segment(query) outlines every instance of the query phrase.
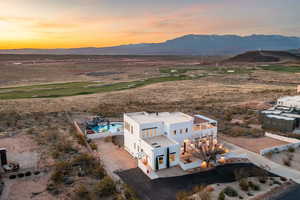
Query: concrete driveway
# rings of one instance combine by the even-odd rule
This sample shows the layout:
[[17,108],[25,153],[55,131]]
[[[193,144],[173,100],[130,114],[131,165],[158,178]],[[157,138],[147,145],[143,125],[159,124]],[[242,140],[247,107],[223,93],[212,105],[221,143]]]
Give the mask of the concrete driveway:
[[108,173],[116,179],[120,178],[113,172],[127,170],[138,167],[137,166],[137,161],[126,151],[121,147],[121,148],[115,145],[111,142],[107,142],[103,139],[94,140],[98,147],[98,150],[100,158],[104,165],[104,166]]

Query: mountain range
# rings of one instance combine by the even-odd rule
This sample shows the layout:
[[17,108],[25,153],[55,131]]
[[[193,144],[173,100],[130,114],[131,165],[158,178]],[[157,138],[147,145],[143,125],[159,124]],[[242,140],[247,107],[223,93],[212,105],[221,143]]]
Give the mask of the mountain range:
[[300,49],[300,37],[293,37],[278,35],[252,35],[248,36],[228,35],[200,35],[190,34],[160,43],[147,43],[124,45],[109,47],[98,48],[94,47],[78,48],[72,48],[68,49],[64,48],[56,49],[18,49],[0,50],[0,54],[67,54],[90,55],[231,55],[241,53],[246,51],[263,50],[281,50],[279,51],[294,49]]

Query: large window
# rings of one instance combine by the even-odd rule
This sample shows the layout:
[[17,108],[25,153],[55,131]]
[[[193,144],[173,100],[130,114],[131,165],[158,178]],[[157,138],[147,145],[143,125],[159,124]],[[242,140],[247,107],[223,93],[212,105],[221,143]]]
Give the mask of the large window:
[[163,156],[159,156],[158,160],[159,164],[163,164],[164,162],[164,160]]
[[125,121],[125,129],[128,131],[130,131],[130,124],[129,123]]
[[170,153],[169,156],[169,160],[170,162],[174,162],[176,158],[176,152],[172,153]]
[[154,128],[150,128],[142,129],[142,137],[152,137],[157,135],[158,134],[157,127],[152,127]]

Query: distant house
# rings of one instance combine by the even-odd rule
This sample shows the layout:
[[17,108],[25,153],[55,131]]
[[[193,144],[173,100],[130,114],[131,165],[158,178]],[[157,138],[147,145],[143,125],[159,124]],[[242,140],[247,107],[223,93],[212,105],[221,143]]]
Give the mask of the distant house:
[[263,128],[274,129],[276,129],[283,132],[291,132],[300,133],[300,96],[287,96],[278,99],[275,106],[267,110],[261,111],[261,119]]
[[215,141],[217,140],[217,121],[214,120],[201,115],[190,116],[180,112],[171,112],[173,113],[166,112],[156,113],[139,112],[135,113],[124,113],[124,145],[126,150],[134,157],[138,159],[139,167],[146,173],[151,173],[151,171],[155,171],[180,165],[184,169],[189,169],[201,166],[201,160],[192,160],[191,155],[188,159],[188,163],[183,159],[184,155],[188,156],[186,152],[189,145],[193,146],[192,141],[198,141],[205,140],[207,144],[209,142],[208,138]]

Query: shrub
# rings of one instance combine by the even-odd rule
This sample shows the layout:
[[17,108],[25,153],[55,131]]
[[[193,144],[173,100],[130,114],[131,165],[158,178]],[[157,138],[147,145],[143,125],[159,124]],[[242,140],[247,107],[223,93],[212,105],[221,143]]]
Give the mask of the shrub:
[[295,148],[293,147],[289,147],[288,150],[288,152],[293,153],[295,152]]
[[263,176],[261,177],[259,177],[259,182],[263,184],[265,184],[267,181],[267,177]]
[[65,177],[69,175],[72,168],[72,166],[70,162],[61,161],[61,162],[56,163],[53,174],[52,174],[50,179],[56,184],[62,183],[63,182]]
[[287,166],[291,166],[291,162],[290,159],[283,158],[282,160],[283,164]]
[[229,186],[228,186],[223,190],[226,195],[230,197],[237,197],[238,195],[237,191],[233,188]]
[[98,146],[94,143],[90,143],[90,146],[92,150],[97,151],[98,150]]
[[138,200],[137,194],[136,193],[130,186],[126,185],[125,186],[124,191],[124,195],[126,200]]
[[181,191],[177,193],[176,196],[176,200],[188,200],[189,195],[190,194],[184,191]]
[[110,177],[107,176],[102,179],[102,180],[97,183],[96,184],[94,188],[94,193],[97,198],[100,198],[112,195],[116,192],[116,186],[114,182]]
[[247,179],[241,179],[239,182],[239,184],[240,188],[244,191],[248,191],[249,189],[249,185]]
[[218,200],[225,200],[225,196],[224,191],[222,191],[219,193]]
[[106,175],[105,170],[102,165],[94,156],[87,154],[80,154],[79,156],[75,157],[72,161],[72,165],[75,166],[80,166],[84,173],[85,174],[89,176],[92,176],[99,179],[103,178]]
[[260,190],[260,186],[256,184],[251,181],[248,182],[250,183],[248,183],[250,188],[255,191],[259,191]]
[[73,198],[71,199],[76,200],[90,200],[92,199],[91,196],[90,192],[88,190],[85,186],[86,185],[80,184],[79,186],[75,188]]
[[285,182],[286,180],[287,182],[287,178],[284,177],[280,177],[280,180]]

